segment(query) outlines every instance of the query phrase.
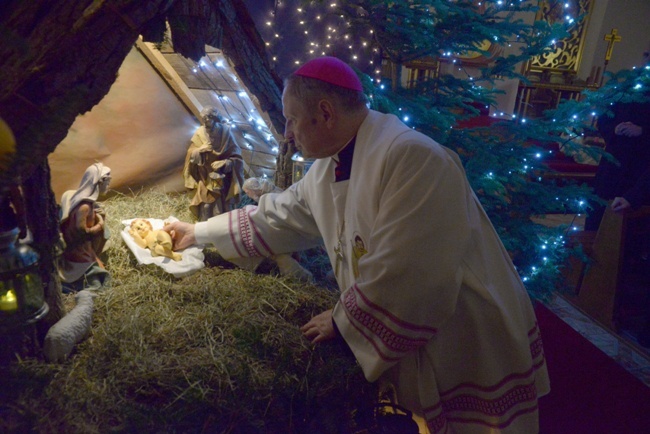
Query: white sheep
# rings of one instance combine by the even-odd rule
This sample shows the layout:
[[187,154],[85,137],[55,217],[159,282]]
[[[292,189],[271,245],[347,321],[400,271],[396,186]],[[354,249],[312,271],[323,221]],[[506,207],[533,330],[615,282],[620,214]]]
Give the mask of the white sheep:
[[[291,276],[297,279],[307,282],[314,282],[313,274],[298,262],[289,254],[278,254],[270,257],[277,265],[281,276]],[[268,193],[279,193],[283,191],[269,180],[264,178],[256,178],[252,177],[245,180],[242,187],[245,193],[254,201],[258,202],[261,196]],[[254,270],[263,260],[259,258],[240,258],[230,261],[245,269]]]
[[290,276],[305,282],[314,282],[313,274],[310,271],[306,269],[289,254],[279,254],[271,256],[271,257],[277,264],[279,271],[282,276]]
[[94,298],[96,295],[92,291],[82,290],[75,295],[77,305],[66,315],[49,329],[44,341],[44,352],[46,359],[50,362],[62,362],[69,356],[76,344],[86,338],[90,331],[94,306]]

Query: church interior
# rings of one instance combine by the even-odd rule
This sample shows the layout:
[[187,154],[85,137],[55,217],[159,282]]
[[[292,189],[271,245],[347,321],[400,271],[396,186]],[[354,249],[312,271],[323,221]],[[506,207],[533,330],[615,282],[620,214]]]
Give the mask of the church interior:
[[[215,109],[240,151],[243,176],[286,188],[303,177],[310,165],[284,142],[281,109],[243,73],[241,59],[232,60],[214,39],[201,46],[206,53],[197,61],[174,51],[174,41],[148,42],[141,34],[126,49],[122,46],[123,61],[113,66],[116,79],[106,86],[105,94],[81,113],[62,113],[60,119],[40,118],[44,129],[68,122],[65,134],[35,133],[24,118],[14,132],[17,139],[46,143],[33,152],[45,162],[29,161],[32,150],[20,156],[23,169],[43,172],[58,206],[66,192],[77,189],[89,168],[98,163],[110,169],[110,189],[106,192],[107,210],[124,219],[156,216],[160,229],[167,218],[197,219],[186,204],[199,196],[186,173],[197,131],[205,127],[205,108]],[[547,434],[574,433],[635,433],[650,420],[650,342],[642,339],[646,317],[650,316],[650,205],[619,213],[607,209],[597,230],[585,230],[585,213],[554,213],[530,216],[540,227],[567,227],[571,246],[579,246],[589,260],[571,257],[562,269],[563,288],[542,299],[536,310],[542,331],[559,336],[546,350],[550,374],[563,379],[551,397],[540,401],[540,432]],[[456,128],[490,127],[503,120],[540,118],[566,101],[579,101],[584,93],[601,88],[611,74],[641,66],[650,48],[646,19],[650,14],[650,2],[643,0],[572,0],[568,2],[585,17],[556,57],[538,57],[517,66],[522,76],[494,84],[501,92],[492,106],[461,122]],[[463,67],[442,57],[414,59],[399,65],[403,88],[442,74],[466,76],[487,66],[495,57],[508,55],[488,42],[480,53],[469,52],[457,57]],[[164,290],[159,297],[165,298],[185,280],[198,287],[207,282],[182,270],[159,281],[162,270],[137,262],[124,243],[125,220],[109,221],[111,249],[121,249],[106,265],[124,263],[134,275],[117,271],[112,279],[118,286],[128,279],[141,280],[153,278]],[[593,187],[599,163],[598,158],[546,147],[552,157],[546,163],[558,181],[569,180]],[[29,416],[43,417],[28,405],[39,405],[37,399],[15,392],[6,404],[0,403],[0,432],[44,432],[38,422],[25,422]],[[242,269],[281,271],[286,258],[270,264],[236,267],[217,258],[209,251],[197,254],[197,268],[209,273],[206,278],[226,280],[229,274],[241,280],[224,285],[258,285],[237,274]],[[40,380],[69,373],[55,364],[44,367],[28,350],[22,357],[14,382],[0,383],[6,389],[38,373],[33,382],[38,393],[47,389]],[[0,88],[0,119],[10,120],[41,112],[38,96],[12,94]],[[168,402],[156,385],[146,390],[146,397],[136,389],[127,389],[144,408],[145,398],[173,410],[190,395],[208,395],[212,391],[192,383]],[[246,4],[251,14],[244,26],[256,26],[263,38],[269,38],[266,12],[284,1],[243,0],[226,4]],[[262,303],[271,304],[285,290],[306,298],[299,285],[272,282]],[[81,353],[89,341],[113,342],[98,330],[79,340],[79,364],[91,363]],[[137,429],[153,433],[159,428],[116,420],[111,428],[121,433]],[[396,66],[385,58],[369,80],[388,79]],[[218,421],[205,419],[203,428],[180,424],[177,432],[212,432]],[[330,300],[326,293],[297,307],[288,302],[283,309],[311,309]],[[96,313],[96,318],[108,319],[111,302],[122,301],[118,293],[96,304],[106,311]],[[241,425],[232,419],[229,432],[282,432]],[[7,303],[2,297],[4,286],[0,288],[0,334],[7,336],[10,329],[1,319]],[[57,309],[61,313],[82,300],[66,293]],[[285,75],[295,64],[272,58],[269,64]],[[12,35],[6,13],[0,11],[0,35]],[[92,422],[85,426],[77,421],[72,426],[80,432],[96,432]],[[124,13],[112,10],[125,27],[135,26]],[[33,342],[41,331],[35,326],[22,341]],[[607,149],[603,139],[595,136],[589,145]],[[261,76],[281,87],[280,75]],[[56,86],[57,77],[37,83],[42,86]],[[201,333],[191,325],[185,325],[187,336]],[[91,385],[95,397],[102,394],[99,383]],[[137,202],[150,194],[155,204]],[[11,176],[1,176],[3,190]],[[31,197],[27,205],[33,209],[38,201]],[[75,349],[66,363],[74,366]],[[337,353],[331,357],[337,361],[345,357]],[[197,372],[184,372],[189,379]],[[610,409],[613,416],[601,416]],[[208,314],[197,310],[196,317]],[[109,359],[108,349],[101,355]],[[204,366],[191,368],[203,372]]]

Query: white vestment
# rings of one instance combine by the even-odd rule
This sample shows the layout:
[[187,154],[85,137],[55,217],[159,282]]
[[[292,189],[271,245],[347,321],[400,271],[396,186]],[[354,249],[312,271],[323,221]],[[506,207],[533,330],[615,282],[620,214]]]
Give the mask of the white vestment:
[[504,247],[469,184],[457,155],[400,122],[396,117],[371,111],[357,133],[350,180],[334,183],[334,161],[329,158],[317,160],[303,179],[280,194],[262,195],[258,207],[249,206],[195,225],[197,243],[213,243],[225,258],[276,254],[301,250],[324,242],[342,294],[333,312],[334,321],[370,381],[385,379],[396,385],[399,403],[425,417],[431,433],[536,433],[538,429],[538,397],[550,391],[539,331],[531,301]]

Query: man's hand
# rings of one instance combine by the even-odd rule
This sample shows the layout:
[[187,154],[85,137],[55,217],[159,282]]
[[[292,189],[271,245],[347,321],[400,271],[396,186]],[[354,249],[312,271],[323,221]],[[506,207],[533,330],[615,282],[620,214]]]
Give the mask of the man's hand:
[[611,207],[613,211],[618,212],[619,212],[631,207],[631,205],[625,198],[621,197],[616,197],[612,202]]
[[304,336],[309,339],[315,344],[323,341],[335,338],[336,334],[332,322],[332,308],[314,317],[300,329]]
[[173,241],[173,250],[175,251],[184,249],[197,243],[196,242],[193,224],[178,221],[165,225],[162,229],[170,234]]
[[635,124],[631,122],[623,122],[616,126],[614,131],[616,135],[622,135],[628,137],[636,137],[641,136],[643,131],[642,127]]

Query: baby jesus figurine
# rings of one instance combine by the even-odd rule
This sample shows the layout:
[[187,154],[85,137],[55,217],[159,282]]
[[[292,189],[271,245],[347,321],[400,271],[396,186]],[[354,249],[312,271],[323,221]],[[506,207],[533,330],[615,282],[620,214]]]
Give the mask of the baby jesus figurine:
[[147,219],[137,218],[132,221],[130,225],[129,233],[137,245],[142,248],[148,248],[151,252],[152,256],[162,256],[170,258],[177,262],[182,259],[182,254],[172,251],[172,240],[170,234],[162,230],[154,230],[152,225]]

